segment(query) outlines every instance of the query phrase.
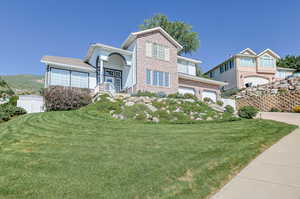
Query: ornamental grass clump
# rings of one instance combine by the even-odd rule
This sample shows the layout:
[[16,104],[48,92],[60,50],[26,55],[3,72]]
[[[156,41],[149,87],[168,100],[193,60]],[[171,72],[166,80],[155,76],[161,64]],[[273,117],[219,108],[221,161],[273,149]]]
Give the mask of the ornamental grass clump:
[[238,112],[238,114],[241,118],[252,119],[257,115],[258,111],[258,109],[252,106],[243,106],[245,107],[241,107]]
[[299,113],[300,113],[300,106],[296,106],[293,108],[294,112]]

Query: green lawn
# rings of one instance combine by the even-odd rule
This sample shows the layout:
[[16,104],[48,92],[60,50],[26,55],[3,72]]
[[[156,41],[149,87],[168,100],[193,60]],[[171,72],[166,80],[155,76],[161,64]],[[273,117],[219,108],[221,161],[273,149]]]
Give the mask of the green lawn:
[[0,124],[0,198],[40,198],[65,198],[142,199],[182,199],[205,198],[213,192],[217,190],[252,159],[279,139],[292,131],[296,127],[285,124],[271,121],[257,120],[245,120],[232,122],[216,123],[212,122],[195,124],[145,124],[126,121],[111,120],[107,117],[81,111],[72,111],[68,112],[53,112],[21,116],[8,122]]

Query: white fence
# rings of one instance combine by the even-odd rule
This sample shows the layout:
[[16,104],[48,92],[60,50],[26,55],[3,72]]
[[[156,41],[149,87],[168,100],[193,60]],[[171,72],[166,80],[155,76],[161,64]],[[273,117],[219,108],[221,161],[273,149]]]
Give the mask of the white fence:
[[24,96],[19,96],[19,100],[17,102],[17,106],[23,108],[28,112],[26,113],[31,113],[44,112],[44,101],[42,96],[28,95],[22,95]]

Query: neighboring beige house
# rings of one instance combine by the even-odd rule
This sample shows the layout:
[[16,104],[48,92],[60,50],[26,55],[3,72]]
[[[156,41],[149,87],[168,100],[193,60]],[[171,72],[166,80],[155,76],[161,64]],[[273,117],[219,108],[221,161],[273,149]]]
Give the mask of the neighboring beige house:
[[276,66],[276,61],[281,58],[273,50],[267,49],[258,54],[249,48],[248,48],[231,57],[225,61],[213,68],[209,70],[206,74],[211,78],[215,80],[227,82],[229,84],[224,87],[224,89],[232,89],[236,88],[240,89],[246,87],[254,86],[264,84],[280,79],[284,79],[288,76],[292,75],[295,70],[293,69],[281,68]]
[[183,47],[176,41],[165,31],[162,28],[158,27],[152,29],[131,33],[120,48],[113,47],[98,43],[90,45],[87,55],[83,60],[74,58],[70,58],[50,56],[43,56],[41,62],[46,64],[47,69],[45,75],[45,87],[55,85],[87,88],[95,90],[108,90],[112,92],[120,92],[135,93],[139,91],[162,92],[167,94],[179,92],[180,93],[190,93],[195,95],[200,98],[208,97],[215,101],[219,98],[220,88],[226,85],[226,83],[196,76],[196,67],[198,67],[201,61],[177,55]]

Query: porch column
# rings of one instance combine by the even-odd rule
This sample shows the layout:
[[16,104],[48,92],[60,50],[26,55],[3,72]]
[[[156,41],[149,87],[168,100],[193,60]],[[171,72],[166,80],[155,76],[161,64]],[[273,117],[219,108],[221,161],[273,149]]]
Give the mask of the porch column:
[[103,59],[100,59],[100,83],[103,83],[104,81],[104,66]]

